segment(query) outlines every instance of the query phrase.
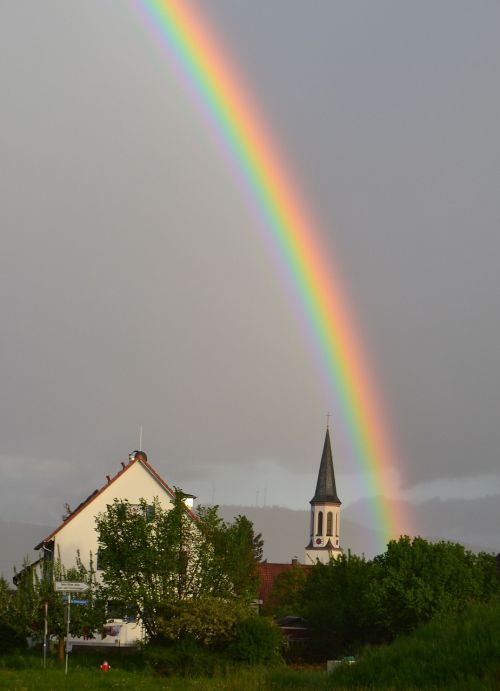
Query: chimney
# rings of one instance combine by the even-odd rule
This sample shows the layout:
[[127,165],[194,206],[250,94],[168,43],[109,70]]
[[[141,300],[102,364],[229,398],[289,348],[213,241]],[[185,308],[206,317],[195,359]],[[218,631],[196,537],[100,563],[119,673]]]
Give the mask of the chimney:
[[110,475],[106,475],[107,483],[109,484],[111,482],[111,478]]
[[297,556],[294,556],[291,561],[292,566],[297,566],[299,562]]

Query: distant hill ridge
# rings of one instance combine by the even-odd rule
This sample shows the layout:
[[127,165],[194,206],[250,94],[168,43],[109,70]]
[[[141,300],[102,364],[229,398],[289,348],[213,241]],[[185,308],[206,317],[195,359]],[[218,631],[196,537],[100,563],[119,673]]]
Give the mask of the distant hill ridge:
[[[309,538],[309,510],[295,510],[277,506],[265,507],[251,507],[231,505],[220,505],[220,514],[225,520],[229,520],[240,513],[245,515],[252,521],[257,532],[261,532],[264,539],[264,558],[273,562],[288,562],[296,555],[302,563],[304,556],[305,547]],[[470,532],[463,531],[460,537],[459,506],[466,500],[450,500],[444,503],[433,500],[414,507],[415,523],[428,528],[421,531],[421,536],[432,541],[447,540],[460,543],[473,552],[484,551],[498,553],[500,549],[500,539],[498,542],[487,533],[476,531],[471,518]],[[380,551],[377,546],[383,542],[380,533],[364,526],[362,517],[368,515],[366,502],[357,502],[344,509],[341,518],[340,543],[346,553],[350,549],[352,553],[371,559]],[[454,525],[441,517],[447,510],[457,519]],[[472,507],[469,507],[468,516],[472,513]],[[495,505],[497,512],[500,501]],[[431,516],[437,518],[433,522]],[[498,525],[497,521],[491,525]]]
[[[500,552],[500,539],[497,534],[500,517],[500,496],[492,496],[473,500],[459,499],[442,500],[434,499],[406,507],[404,512],[412,515],[423,537],[433,540],[441,539],[459,542],[472,551]],[[270,562],[289,562],[295,555],[302,563],[308,538],[309,510],[295,510],[278,506],[263,507],[231,505],[220,505],[220,514],[227,521],[239,514],[244,514],[253,522],[257,532],[261,532],[264,539],[264,556]],[[0,520],[0,573],[11,583],[14,567],[20,568],[26,556],[32,560],[37,557],[32,548],[53,531],[53,526],[40,525],[16,521]],[[379,533],[366,527],[366,517],[370,515],[369,500],[360,500],[343,508],[341,516],[341,545],[346,552],[349,548],[353,553],[371,558],[377,553],[377,547],[380,543]]]
[[[294,557],[298,557],[299,561],[303,563],[305,547],[309,540],[309,511],[303,510],[295,510],[277,506],[265,507],[251,507],[231,505],[221,505],[218,509],[223,520],[230,520],[238,514],[244,514],[253,522],[256,532],[262,533],[264,540],[264,558],[271,562],[289,562]],[[366,528],[355,522],[341,518],[341,545],[345,551],[349,549],[354,553],[360,555],[364,553],[368,559],[375,554],[378,537],[377,533]]]

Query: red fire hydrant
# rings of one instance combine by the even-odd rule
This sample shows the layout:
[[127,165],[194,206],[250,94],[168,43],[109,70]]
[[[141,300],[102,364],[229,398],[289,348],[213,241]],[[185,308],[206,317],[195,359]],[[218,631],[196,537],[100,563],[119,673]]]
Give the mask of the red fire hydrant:
[[106,661],[105,661],[100,665],[100,669],[104,672],[108,672],[110,670],[110,666],[108,662]]

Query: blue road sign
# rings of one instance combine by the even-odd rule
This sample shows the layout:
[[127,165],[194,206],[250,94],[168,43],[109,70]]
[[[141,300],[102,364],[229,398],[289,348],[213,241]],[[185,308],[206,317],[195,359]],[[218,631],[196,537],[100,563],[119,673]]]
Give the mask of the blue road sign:
[[[71,598],[71,604],[80,605],[84,605],[88,604],[88,600],[86,599],[79,599]],[[67,595],[63,595],[63,601],[67,603],[68,601],[68,597]]]

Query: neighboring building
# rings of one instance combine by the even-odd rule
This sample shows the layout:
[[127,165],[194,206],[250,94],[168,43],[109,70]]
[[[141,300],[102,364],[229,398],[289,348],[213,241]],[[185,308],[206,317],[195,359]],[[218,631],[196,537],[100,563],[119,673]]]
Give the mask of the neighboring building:
[[[78,550],[82,561],[87,566],[92,553],[95,563],[98,553],[98,540],[95,519],[98,514],[106,512],[107,505],[112,504],[115,499],[126,500],[133,506],[139,504],[141,500],[153,501],[156,497],[163,508],[170,507],[175,496],[174,491],[158,474],[148,462],[145,452],[135,452],[129,456],[129,463],[122,462],[122,469],[113,477],[107,476],[107,482],[100,490],[96,490],[72,512],[68,506],[68,514],[57,528],[36,546],[35,550],[42,550],[45,558],[60,558],[63,565],[67,568],[75,565]],[[187,505],[192,508],[192,496]]]
[[311,501],[310,532],[310,541],[305,550],[305,564],[314,564],[318,561],[326,564],[332,558],[338,558],[343,552],[340,546],[340,509],[341,503],[337,495],[330,438],[329,429],[327,425],[326,433],[315,494]]
[[275,580],[279,575],[285,571],[287,571],[297,565],[297,559],[295,558],[289,563],[270,563],[266,561],[259,563],[259,573],[261,581],[258,602],[259,606],[263,606],[267,601],[274,585]]

